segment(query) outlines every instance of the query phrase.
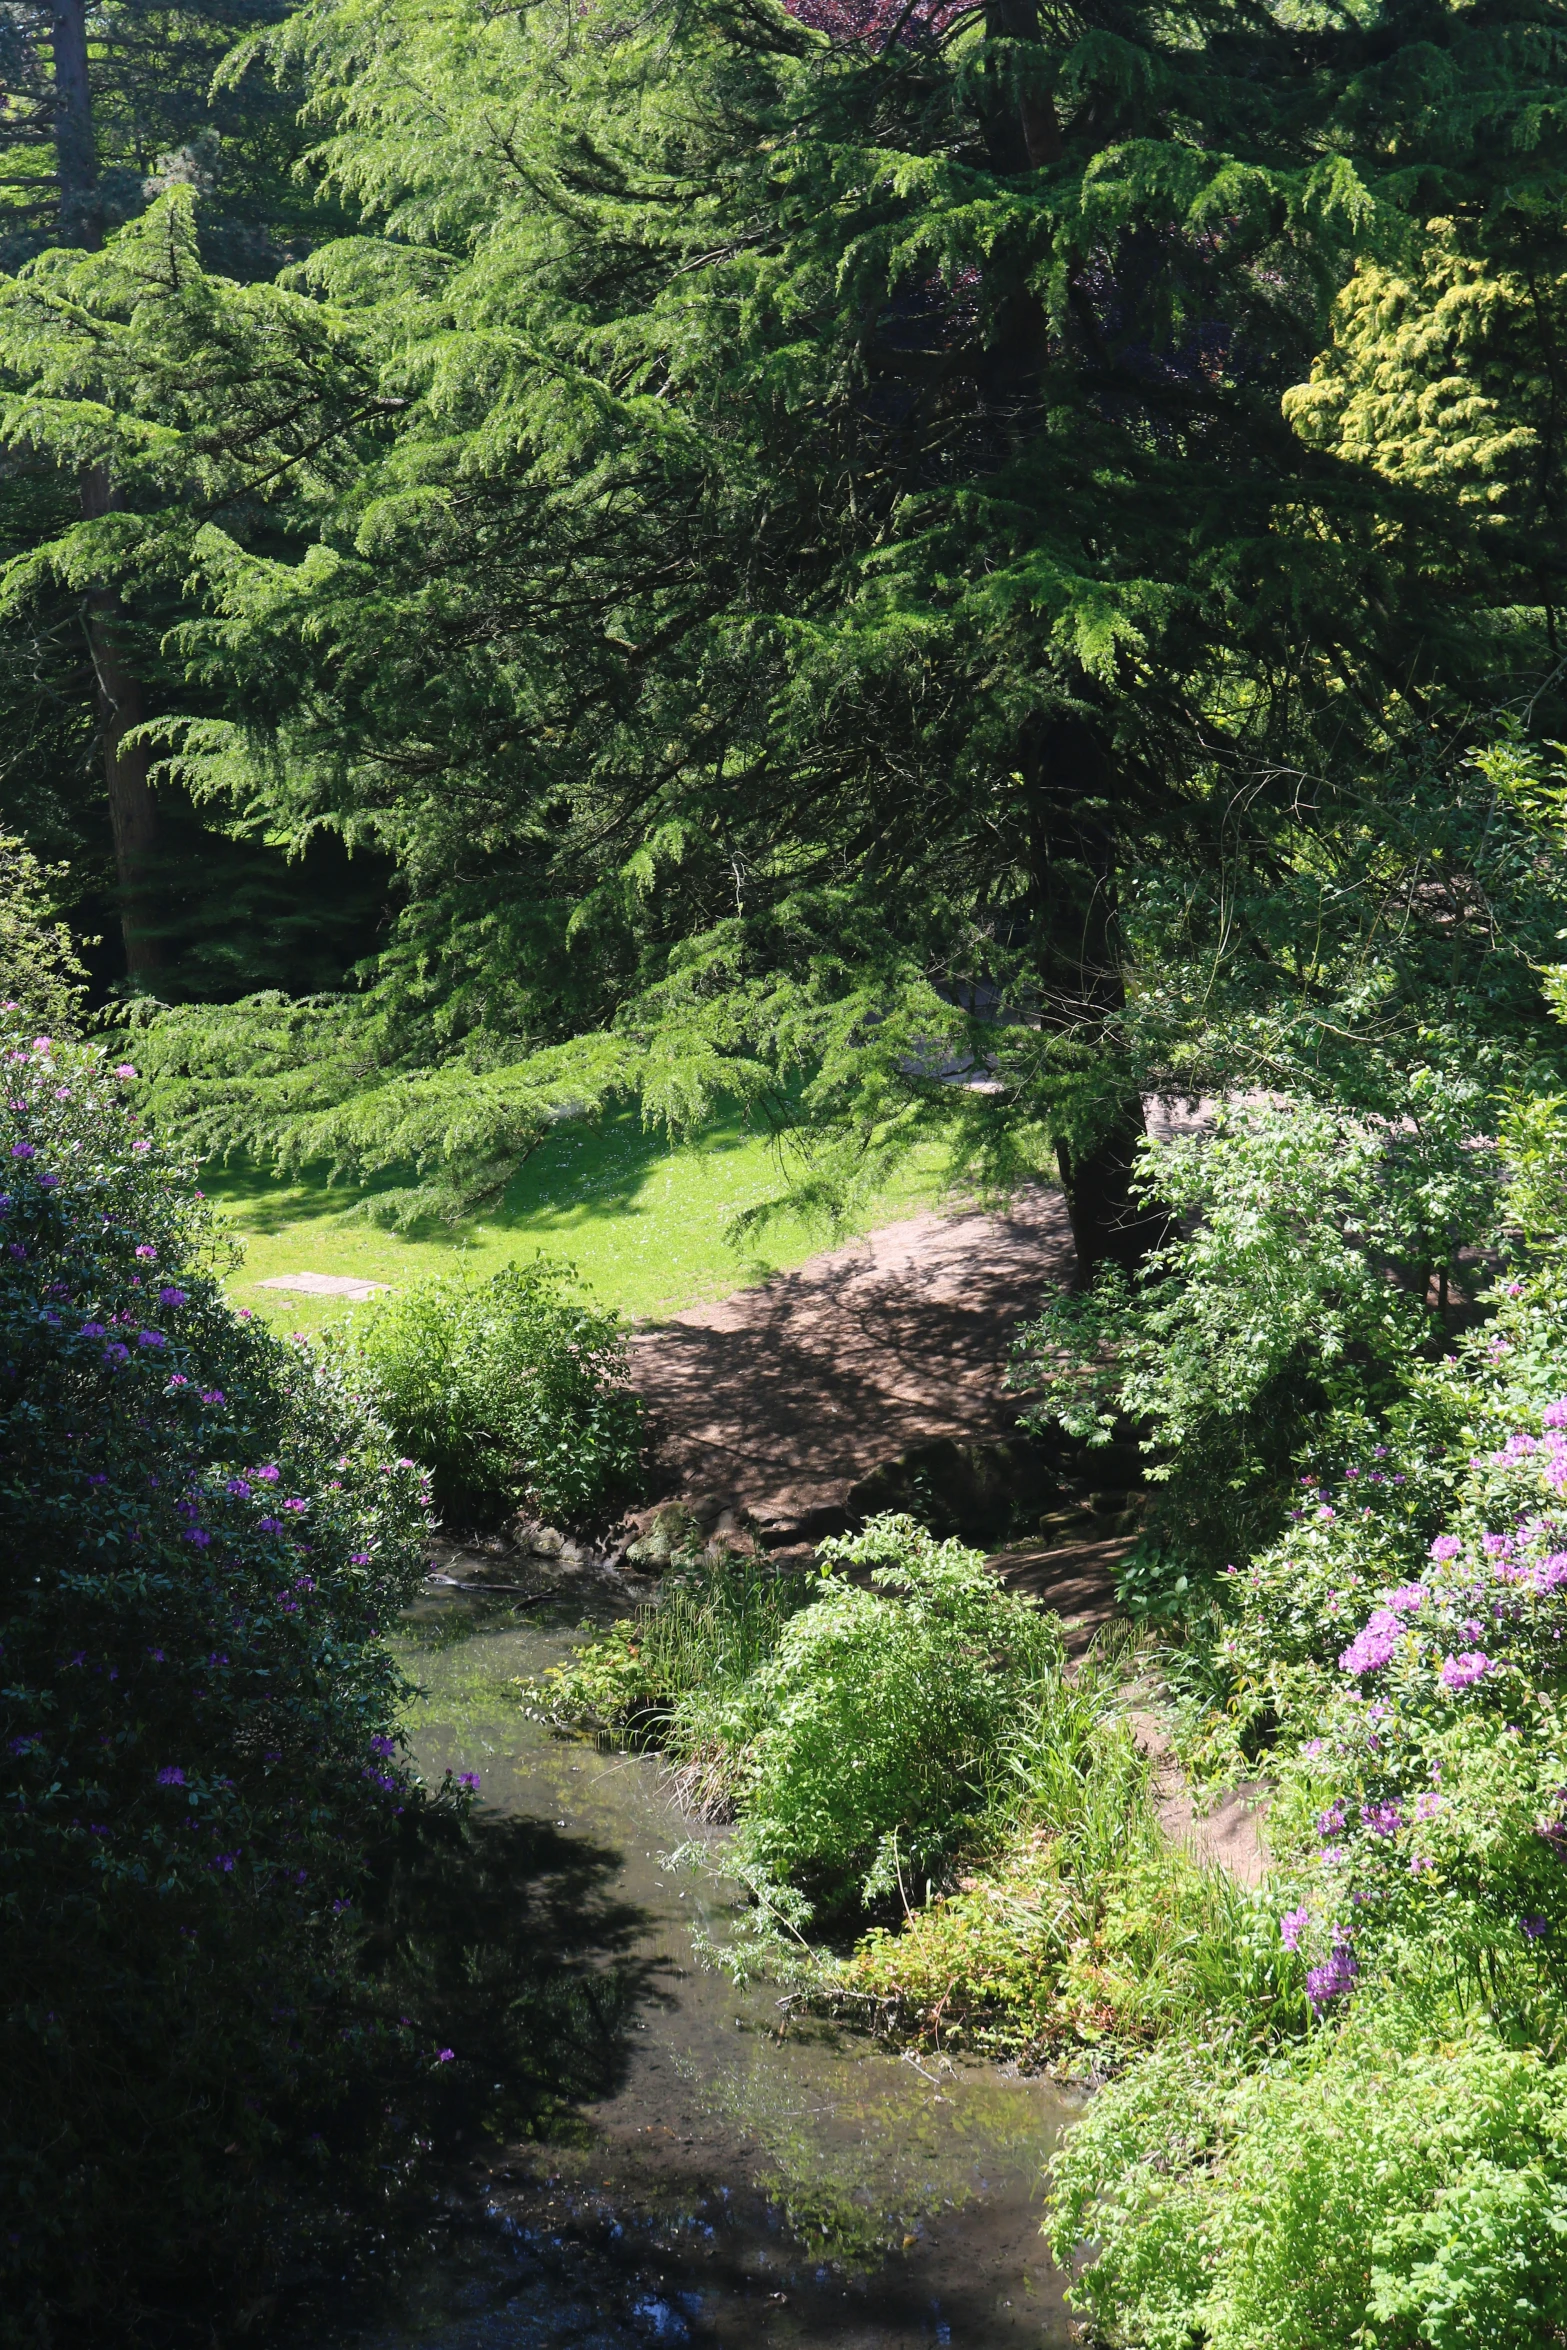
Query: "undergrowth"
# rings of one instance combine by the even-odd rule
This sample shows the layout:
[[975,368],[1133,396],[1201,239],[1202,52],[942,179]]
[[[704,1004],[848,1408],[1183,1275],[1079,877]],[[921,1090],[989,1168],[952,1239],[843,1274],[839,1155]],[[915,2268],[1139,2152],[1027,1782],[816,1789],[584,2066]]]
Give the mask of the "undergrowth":
[[824,1545],[818,1576],[781,1575],[756,1559],[690,1560],[654,1602],[523,1693],[557,1727],[661,1751],[687,1808],[736,1827],[723,1864],[751,1888],[755,1906],[729,1942],[706,1953],[736,1975],[766,1972],[899,2038],[1042,2055],[1077,2047],[1135,2047],[1182,2017],[1221,2008],[1270,2038],[1304,2026],[1303,1976],[1259,1897],[1169,1846],[1156,1816],[1148,1766],[1125,1716],[1125,1677],[1112,1657],[1069,1672],[1056,1619],[999,1585],[978,1553],[935,1540],[909,1518],[884,1517],[854,1540]]

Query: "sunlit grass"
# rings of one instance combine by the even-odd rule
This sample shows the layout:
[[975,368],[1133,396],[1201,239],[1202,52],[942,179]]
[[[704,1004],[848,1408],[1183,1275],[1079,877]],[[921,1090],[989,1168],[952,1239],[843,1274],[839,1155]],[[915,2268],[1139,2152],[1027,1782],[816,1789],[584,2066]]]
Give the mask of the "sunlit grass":
[[[204,1186],[245,1246],[244,1261],[228,1281],[232,1298],[286,1328],[308,1330],[357,1310],[340,1300],[263,1290],[256,1285],[271,1276],[309,1271],[356,1277],[398,1287],[457,1268],[483,1273],[536,1253],[571,1262],[601,1300],[636,1318],[655,1319],[798,1265],[836,1237],[821,1224],[781,1217],[741,1248],[727,1237],[730,1218],[779,1189],[779,1169],[767,1144],[735,1123],[715,1125],[695,1143],[672,1149],[629,1110],[596,1126],[564,1129],[522,1166],[497,1210],[459,1227],[429,1222],[404,1235],[343,1217],[363,1194],[319,1179],[277,1181],[249,1169],[211,1167]],[[868,1201],[852,1229],[859,1232],[919,1212],[939,1195],[934,1156],[911,1164],[898,1182]]]

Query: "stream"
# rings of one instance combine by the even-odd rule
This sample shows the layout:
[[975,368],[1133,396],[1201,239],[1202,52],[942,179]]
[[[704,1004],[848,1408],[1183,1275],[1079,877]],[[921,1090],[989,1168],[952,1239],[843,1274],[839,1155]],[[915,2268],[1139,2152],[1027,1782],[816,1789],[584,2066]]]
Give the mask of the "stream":
[[591,1854],[630,1934],[642,1988],[621,2034],[613,2089],[531,2143],[487,2146],[449,2191],[428,2249],[401,2261],[392,2304],[289,2333],[290,2350],[638,2350],[656,2343],[775,2350],[1053,2349],[1070,2339],[1060,2283],[1039,2235],[1041,2167],[1078,2105],[1058,2084],[977,2063],[898,2056],[828,2022],[785,2019],[774,1986],[735,1987],[694,1954],[694,1930],[721,1941],[742,1897],[712,1866],[661,1866],[695,1839],[721,1855],[721,1836],[695,1829],[671,1799],[656,1761],[558,1740],[525,1715],[509,1685],[563,1658],[583,1635],[575,1602],[530,1612],[454,1594],[421,1600],[405,1627],[407,1667],[425,1691],[410,1724],[423,1770],[477,1772],[486,1814],[539,1824],[561,1849]]

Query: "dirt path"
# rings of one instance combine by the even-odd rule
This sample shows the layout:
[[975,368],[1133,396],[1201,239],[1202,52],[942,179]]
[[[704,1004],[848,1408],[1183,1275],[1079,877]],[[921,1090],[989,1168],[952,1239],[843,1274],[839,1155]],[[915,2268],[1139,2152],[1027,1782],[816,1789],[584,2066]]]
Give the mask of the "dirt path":
[[1060,1195],[1040,1190],[1017,1198],[1009,1215],[927,1213],[876,1232],[716,1304],[693,1308],[633,1340],[633,1379],[656,1415],[662,1491],[728,1495],[777,1536],[789,1529],[806,1538],[842,1510],[850,1487],[879,1463],[930,1437],[989,1439],[1014,1433],[1018,1406],[1000,1385],[1013,1331],[1071,1269],[1073,1248]]

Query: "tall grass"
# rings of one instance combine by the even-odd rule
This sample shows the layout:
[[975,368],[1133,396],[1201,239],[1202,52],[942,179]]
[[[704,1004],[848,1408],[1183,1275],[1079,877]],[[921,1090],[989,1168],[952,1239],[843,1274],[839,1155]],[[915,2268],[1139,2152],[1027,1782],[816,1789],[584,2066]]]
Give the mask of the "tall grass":
[[1036,2054],[1096,2041],[1124,2050],[1195,2018],[1243,2023],[1248,2036],[1269,2038],[1305,2029],[1306,2011],[1299,1965],[1280,1945],[1273,1901],[1169,1841],[1158,1820],[1151,1765],[1135,1743],[1118,1672],[1103,1662],[1041,1680],[997,1763],[988,1811],[966,1872],[950,1890],[907,1912],[899,1926],[871,1929],[836,1975],[838,1995],[870,2008],[882,2028],[906,2037]]
[[662,1750],[679,1777],[682,1800],[705,1817],[721,1817],[730,1809],[737,1757],[720,1729],[758,1668],[772,1655],[785,1623],[813,1598],[814,1585],[808,1577],[780,1571],[757,1557],[727,1555],[689,1560],[666,1579],[658,1598],[594,1639],[567,1663],[517,1686],[529,1708],[559,1729],[593,1733],[601,1745]]

